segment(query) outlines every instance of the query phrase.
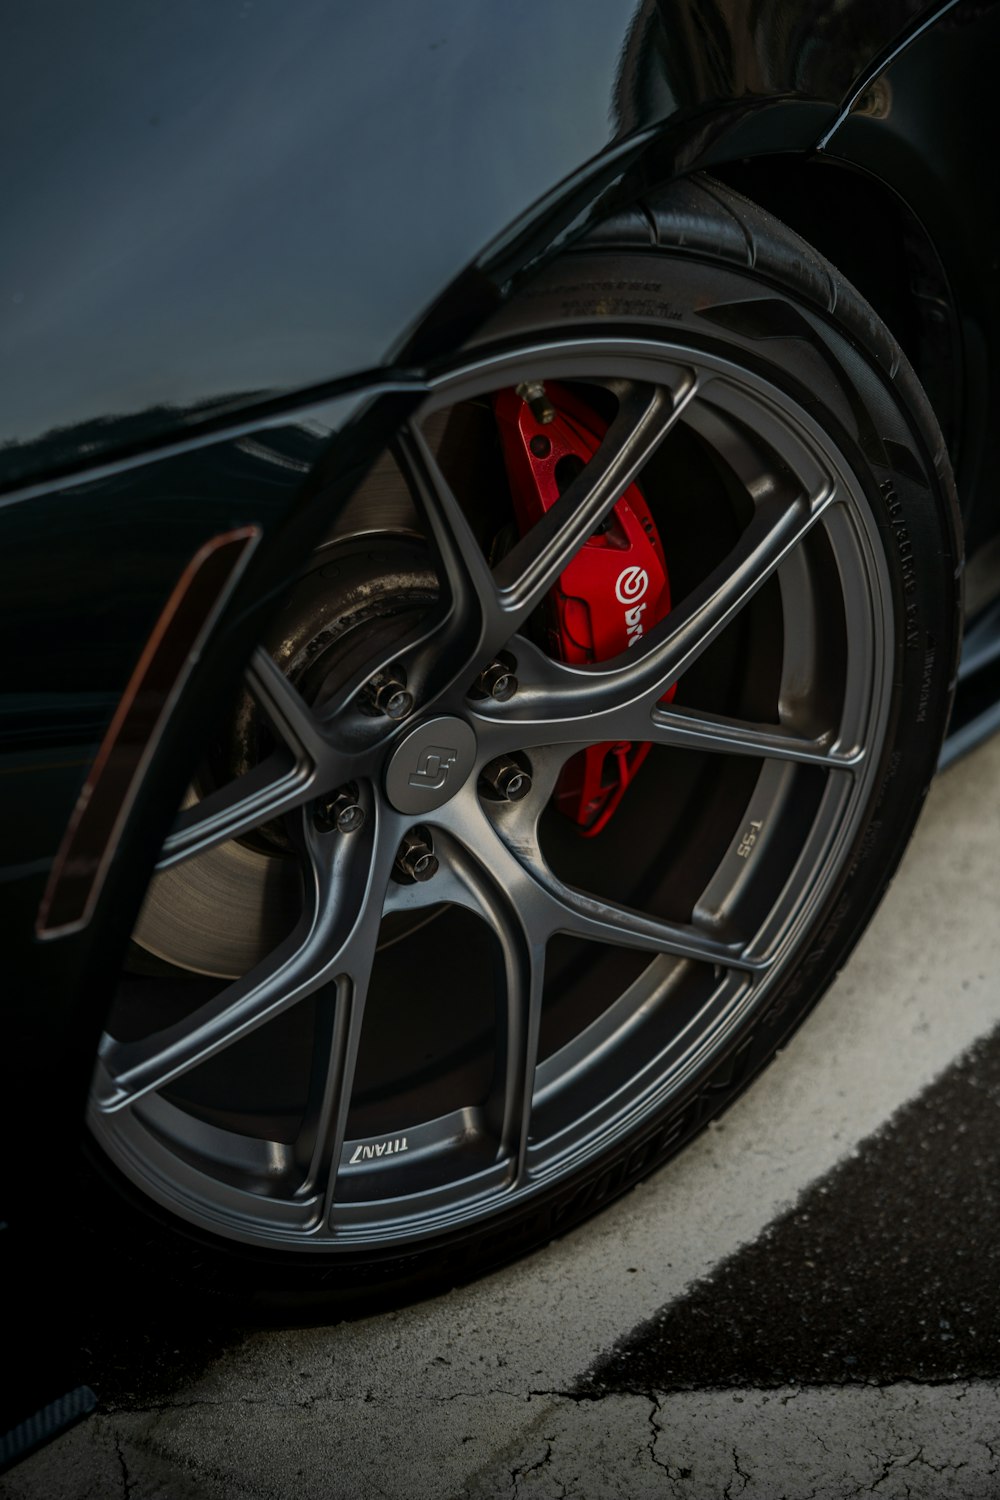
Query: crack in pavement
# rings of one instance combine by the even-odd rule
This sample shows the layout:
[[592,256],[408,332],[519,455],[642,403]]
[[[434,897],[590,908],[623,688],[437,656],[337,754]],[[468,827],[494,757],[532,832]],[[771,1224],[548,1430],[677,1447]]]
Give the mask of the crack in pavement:
[[122,1445],[120,1433],[116,1429],[112,1429],[115,1451],[121,1472],[123,1500],[131,1500],[132,1491],[128,1467]]
[[[86,1490],[87,1499],[116,1492],[128,1500],[141,1494],[196,1495],[202,1500],[326,1500],[494,1500],[503,1493],[515,1500],[643,1499],[646,1495],[677,1500],[734,1500],[757,1493],[769,1500],[837,1500],[868,1494],[938,1500],[944,1484],[967,1500],[996,1500],[996,1387],[972,1381],[957,1388],[915,1385],[671,1393],[609,1394],[598,1401],[553,1392],[528,1398],[539,1405],[528,1426],[516,1415],[526,1407],[523,1396],[424,1398],[420,1409],[442,1414],[437,1421],[412,1416],[405,1428],[394,1423],[392,1408],[358,1394],[351,1405],[373,1414],[357,1429],[314,1415],[283,1402],[203,1402],[98,1416],[37,1457],[52,1465],[61,1446],[70,1475],[75,1451],[108,1454],[118,1485]],[[47,1477],[37,1469],[34,1487],[11,1483],[10,1500],[78,1500],[83,1490],[60,1488],[58,1466]],[[343,1412],[348,1403],[333,1399],[329,1411]],[[293,1485],[286,1465],[294,1457],[296,1478]]]

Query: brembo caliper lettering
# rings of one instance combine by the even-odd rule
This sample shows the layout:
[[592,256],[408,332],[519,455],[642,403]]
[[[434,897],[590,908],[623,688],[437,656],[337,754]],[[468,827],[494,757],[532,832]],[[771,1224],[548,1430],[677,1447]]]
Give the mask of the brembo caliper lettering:
[[[568,662],[585,663],[610,659],[629,649],[670,610],[669,582],[661,538],[642,493],[633,482],[562,573],[549,596],[547,612],[549,647],[555,657]],[[514,389],[497,394],[494,404],[511,490],[516,521],[522,536],[552,506],[601,445],[607,424],[568,388],[548,383],[545,390],[556,415],[544,424]],[[648,743],[606,742],[589,747],[566,764],[555,791],[557,807],[577,824],[584,836],[596,836],[607,824],[650,749]]]

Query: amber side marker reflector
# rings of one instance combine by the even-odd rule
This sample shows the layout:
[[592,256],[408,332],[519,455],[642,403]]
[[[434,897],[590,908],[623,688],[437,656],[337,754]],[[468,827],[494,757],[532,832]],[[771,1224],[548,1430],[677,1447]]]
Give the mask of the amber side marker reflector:
[[204,544],[185,567],[146,643],[120,701],[78,799],[52,867],[36,920],[36,935],[45,940],[84,928],[93,915],[111,860],[145,772],[170,713],[217,620],[262,533],[258,526],[247,526],[216,536]]

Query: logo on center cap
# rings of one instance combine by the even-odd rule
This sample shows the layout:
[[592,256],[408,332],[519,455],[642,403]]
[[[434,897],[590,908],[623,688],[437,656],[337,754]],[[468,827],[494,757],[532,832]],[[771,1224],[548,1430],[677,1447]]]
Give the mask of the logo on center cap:
[[409,786],[435,792],[444,787],[451,769],[458,758],[458,749],[433,745],[425,748],[420,754],[416,767],[408,779]]
[[477,763],[477,737],[468,721],[452,716],[440,716],[415,725],[397,743],[386,768],[385,789],[392,806],[402,813],[418,816],[432,812],[444,805],[462,788]]

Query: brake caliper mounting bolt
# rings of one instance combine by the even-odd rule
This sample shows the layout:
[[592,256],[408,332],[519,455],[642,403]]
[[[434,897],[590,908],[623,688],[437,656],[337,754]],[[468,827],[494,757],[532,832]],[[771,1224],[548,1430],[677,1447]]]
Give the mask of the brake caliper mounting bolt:
[[398,668],[391,668],[374,675],[362,690],[362,699],[369,710],[386,716],[395,722],[408,717],[414,707],[414,696],[407,689],[405,675]]
[[537,422],[542,425],[547,425],[554,420],[556,412],[547,394],[544,383],[540,381],[526,381],[519,384],[516,388],[516,394],[527,403],[532,414]]
[[316,805],[315,820],[320,828],[326,831],[336,830],[346,834],[356,832],[365,824],[365,811],[357,802],[358,792],[356,785],[349,783],[331,795],[321,799]]
[[531,788],[532,780],[530,773],[515,760],[508,756],[501,756],[486,766],[481,773],[481,780],[487,792],[506,801],[518,801],[527,795]]
[[496,658],[479,676],[476,683],[476,691],[499,702],[506,702],[514,696],[518,687],[518,681],[510,666],[502,660]]
[[439,862],[433,851],[431,839],[422,829],[407,831],[402,840],[395,860],[395,873],[405,879],[420,882],[428,880],[435,875],[439,867]]

